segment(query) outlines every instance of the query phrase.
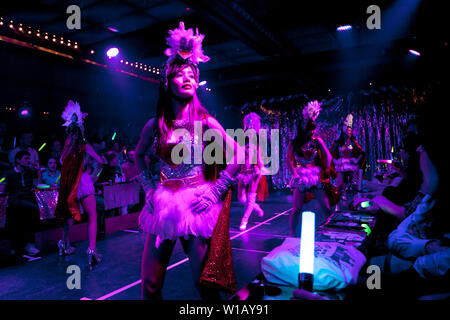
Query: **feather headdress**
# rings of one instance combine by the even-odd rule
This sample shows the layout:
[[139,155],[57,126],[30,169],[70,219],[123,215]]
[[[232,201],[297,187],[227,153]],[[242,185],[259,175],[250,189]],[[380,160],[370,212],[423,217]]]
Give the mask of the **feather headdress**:
[[168,46],[170,47],[165,50],[165,55],[169,57],[168,63],[172,63],[179,56],[184,60],[188,60],[192,63],[196,65],[201,62],[206,62],[210,60],[209,56],[204,55],[202,48],[202,42],[205,36],[203,34],[199,34],[197,27],[195,36],[192,28],[186,30],[183,22],[179,22],[179,27],[173,30],[169,30],[169,36],[166,40]]
[[249,129],[253,129],[257,132],[259,132],[261,126],[260,122],[260,118],[256,113],[252,112],[245,116],[243,121],[244,123],[244,128],[245,130]]
[[310,101],[304,108],[302,112],[304,121],[305,120],[309,120],[310,119],[313,121],[317,120],[316,119],[319,115],[321,111],[321,107],[322,103],[320,103],[316,100],[314,101]]
[[84,118],[89,114],[85,113],[82,113],[78,102],[74,102],[70,100],[64,110],[61,117],[66,121],[64,122],[63,126],[67,127],[73,122],[74,122],[81,128],[83,128],[83,122]]

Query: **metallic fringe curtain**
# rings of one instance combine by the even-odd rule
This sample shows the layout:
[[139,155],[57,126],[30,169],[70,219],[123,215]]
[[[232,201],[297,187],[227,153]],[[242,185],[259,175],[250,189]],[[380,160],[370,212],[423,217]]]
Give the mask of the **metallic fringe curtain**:
[[[394,88],[390,87],[377,91],[373,89],[369,92],[362,91],[357,94],[351,92],[345,97],[337,97],[323,102],[322,111],[317,120],[318,127],[316,132],[330,148],[334,140],[338,138],[342,129],[343,121],[348,113],[353,113],[353,132],[356,138],[367,154],[366,174],[370,176],[374,173],[383,169],[383,165],[377,162],[378,159],[399,159],[399,147],[403,138],[407,122],[413,116],[418,104],[424,101],[424,96],[418,97],[415,91],[406,89],[402,92]],[[278,174],[272,176],[273,188],[278,189],[285,189],[290,179],[290,173],[286,165],[287,149],[289,142],[295,137],[297,125],[301,118],[302,108],[310,99],[305,95],[298,95],[276,100],[256,102],[244,105],[241,109],[243,113],[255,111],[262,117],[263,129],[280,129],[280,169]]]

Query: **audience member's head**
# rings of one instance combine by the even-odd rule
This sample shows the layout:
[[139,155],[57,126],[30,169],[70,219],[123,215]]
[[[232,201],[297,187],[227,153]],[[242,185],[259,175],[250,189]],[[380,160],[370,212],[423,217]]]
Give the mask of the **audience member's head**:
[[55,158],[51,157],[50,157],[47,163],[48,169],[51,172],[56,172],[57,168],[57,160]]
[[52,151],[59,152],[61,151],[61,145],[60,141],[56,140],[54,140],[52,146]]
[[127,155],[127,161],[131,163],[134,163],[135,161],[135,151],[132,150],[128,152]]
[[114,151],[108,151],[105,155],[105,157],[107,161],[109,166],[117,166],[117,153]]
[[27,151],[23,150],[18,152],[17,152],[14,159],[15,161],[15,165],[19,167],[26,168],[30,168],[32,167],[31,154]]
[[33,133],[29,131],[24,131],[20,134],[18,142],[20,146],[24,148],[26,148],[30,147],[34,139]]

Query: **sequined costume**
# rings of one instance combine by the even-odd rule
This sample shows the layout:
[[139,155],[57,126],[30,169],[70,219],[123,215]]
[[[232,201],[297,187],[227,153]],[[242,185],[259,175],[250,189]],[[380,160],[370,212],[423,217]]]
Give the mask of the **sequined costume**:
[[298,176],[299,177],[292,177],[289,185],[293,188],[297,188],[300,192],[310,191],[314,189],[323,189],[323,185],[320,180],[321,164],[319,144],[317,140],[313,139],[305,145],[301,147],[301,153],[300,153],[294,151],[294,155],[293,159],[294,163],[294,169]]
[[[198,152],[202,155],[204,146],[197,133],[190,133],[180,137],[178,141],[163,144],[158,147],[153,146],[152,150],[158,150],[160,182],[154,191],[146,195],[146,203],[139,217],[139,224],[144,231],[157,235],[156,246],[166,239],[175,240],[180,237],[197,236],[211,239],[204,268],[200,282],[211,286],[217,286],[233,293],[236,289],[231,252],[231,244],[229,238],[229,218],[231,198],[231,189],[225,194],[223,200],[201,213],[194,213],[190,205],[216,180],[219,169],[217,165],[207,165],[202,161],[194,161]],[[185,151],[191,151],[183,155],[183,162],[179,164],[172,163],[172,151],[181,143],[186,146]],[[173,122],[173,128],[183,128],[184,124]]]
[[63,163],[61,172],[59,196],[58,197],[58,201],[55,212],[57,219],[65,220],[73,217],[76,221],[81,221],[81,213],[78,202],[79,196],[78,196],[80,181],[82,180],[83,170],[83,164],[86,152],[86,145],[82,143],[80,149],[74,147],[69,154],[62,159]]
[[325,190],[330,205],[335,205],[339,200],[339,194],[336,188],[330,183],[330,168],[326,167],[325,156],[321,151],[319,142],[315,139],[313,139],[305,145],[301,147],[301,153],[295,152],[293,154],[294,169],[299,177],[292,177],[290,183],[291,188],[296,188],[302,192],[306,192],[306,203],[313,197],[310,193],[316,190]]
[[333,161],[337,172],[351,172],[359,170],[364,168],[366,161],[366,156],[364,151],[353,136],[349,137],[343,133],[338,139],[334,141],[330,151],[333,157]]

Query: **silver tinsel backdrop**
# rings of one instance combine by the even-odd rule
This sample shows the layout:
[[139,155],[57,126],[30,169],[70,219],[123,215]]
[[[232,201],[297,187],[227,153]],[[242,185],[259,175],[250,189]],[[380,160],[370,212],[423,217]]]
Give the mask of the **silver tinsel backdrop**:
[[[377,159],[399,159],[398,151],[406,128],[407,121],[412,117],[417,106],[425,100],[425,91],[418,94],[415,89],[397,89],[391,86],[367,91],[362,90],[356,93],[351,92],[345,96],[340,96],[326,100],[322,100],[322,111],[317,120],[317,134],[321,136],[325,143],[330,148],[334,140],[338,138],[344,119],[349,112],[353,113],[353,130],[355,137],[367,154],[366,176],[371,177],[373,173],[383,169],[383,165],[377,164]],[[285,189],[290,179],[290,173],[286,165],[287,149],[289,142],[295,137],[297,125],[301,118],[302,108],[311,100],[304,94],[300,94],[277,99],[265,100],[245,104],[241,109],[243,114],[254,111],[258,113],[262,119],[263,129],[280,129],[280,171],[272,177],[273,187],[277,189]]]

